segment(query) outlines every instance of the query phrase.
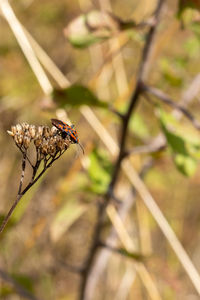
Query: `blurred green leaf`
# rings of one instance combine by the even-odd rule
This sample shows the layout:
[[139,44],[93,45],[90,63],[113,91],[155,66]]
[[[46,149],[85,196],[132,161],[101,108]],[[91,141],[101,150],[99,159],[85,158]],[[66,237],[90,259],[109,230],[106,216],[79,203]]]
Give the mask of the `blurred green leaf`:
[[90,155],[89,157],[90,161],[90,166],[89,164],[88,172],[90,179],[92,183],[90,186],[90,190],[98,194],[100,194],[105,193],[108,187],[109,181],[110,183],[111,173],[111,168],[112,170],[111,164],[106,155],[102,152],[98,151],[95,149]]
[[1,297],[0,299],[7,299],[7,296],[12,294],[15,293],[14,289],[12,287],[8,286],[5,284],[6,285],[1,284],[0,293],[0,297]]
[[187,40],[184,45],[185,50],[187,51],[187,55],[192,59],[196,57],[198,57],[200,50],[200,43],[199,39],[195,36],[193,36],[188,39]]
[[32,293],[34,292],[33,283],[32,279],[26,275],[17,273],[13,273],[15,274],[12,274],[13,279],[28,291]]
[[166,81],[172,86],[178,87],[182,86],[183,82],[183,80],[180,74],[174,68],[174,63],[169,60],[168,58],[165,58],[160,60],[160,64],[165,81]]
[[50,227],[50,234],[53,242],[55,242],[61,238],[61,237],[77,219],[84,213],[87,208],[87,206],[83,204],[80,204],[77,200],[73,199],[70,199],[60,208],[56,214],[54,219]]
[[140,261],[144,260],[144,256],[142,254],[134,252],[130,252],[123,248],[119,248],[118,251],[118,252],[124,256],[129,257],[127,258],[131,258],[135,260]]
[[[187,140],[183,137],[174,132],[170,129],[168,129],[169,124],[172,123],[172,115],[167,113],[160,109],[159,110],[159,114],[161,125],[162,130],[165,135],[168,145],[171,151],[174,162],[177,168],[180,172],[186,176],[192,176],[194,173],[197,167],[197,160],[194,154],[196,149],[196,152],[199,152],[200,143],[199,145],[195,144],[192,142]],[[175,119],[174,122],[176,122]]]
[[96,10],[93,10],[85,14],[79,16],[73,20],[65,27],[64,32],[65,36],[74,47],[82,48],[87,47],[95,43],[100,42],[104,40],[112,37],[118,33],[119,31],[131,29],[135,26],[135,21],[124,21],[120,19],[116,16],[110,13]]
[[65,89],[54,89],[52,94],[53,98],[60,108],[61,107],[70,106],[77,107],[83,105],[87,105],[97,107],[106,108],[108,107],[108,103],[99,100],[90,89],[81,85],[71,85],[71,86]]
[[178,16],[180,18],[185,10],[186,9],[190,8],[191,9],[195,9],[199,10],[200,8],[200,0],[179,0],[178,11],[177,17]]
[[130,127],[131,131],[132,131],[138,136],[142,138],[146,138],[149,137],[150,134],[149,131],[147,124],[141,115],[137,113],[134,113],[133,117],[131,117],[130,123]]

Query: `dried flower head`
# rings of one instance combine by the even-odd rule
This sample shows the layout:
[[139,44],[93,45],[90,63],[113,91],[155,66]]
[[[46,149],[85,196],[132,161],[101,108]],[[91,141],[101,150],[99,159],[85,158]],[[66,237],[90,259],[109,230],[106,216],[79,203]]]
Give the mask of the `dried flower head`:
[[22,153],[26,153],[32,142],[34,144],[38,160],[41,161],[42,159],[46,160],[50,157],[55,158],[58,154],[60,155],[69,148],[71,142],[68,136],[65,137],[61,136],[60,131],[56,127],[40,126],[30,125],[25,122],[23,123],[12,126],[10,131],[7,131],[10,136],[12,136],[17,146],[21,151]]

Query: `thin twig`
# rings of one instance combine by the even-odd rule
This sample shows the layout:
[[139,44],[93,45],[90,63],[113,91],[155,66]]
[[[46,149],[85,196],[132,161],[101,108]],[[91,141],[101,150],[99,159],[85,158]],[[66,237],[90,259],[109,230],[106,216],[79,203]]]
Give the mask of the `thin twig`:
[[26,162],[26,152],[23,153],[22,162],[22,172],[20,182],[18,191],[18,195],[22,194],[21,193],[21,191],[24,179],[25,174]]
[[[0,227],[0,234],[2,233],[10,218],[13,212],[21,199],[26,192],[36,183],[45,172],[64,152],[62,152],[57,156],[53,157],[50,162],[46,165],[40,173],[35,179],[30,181],[21,193],[17,195],[17,197],[15,201],[12,205],[6,216],[3,221]],[[21,185],[21,180],[20,183]]]
[[144,260],[144,256],[141,254],[137,252],[131,252],[126,250],[122,248],[112,247],[114,246],[101,242],[100,241],[99,246],[104,248],[112,252],[119,254],[128,258],[130,258],[137,261],[141,261]]
[[[166,104],[179,111],[189,120],[196,129],[200,130],[200,122],[184,107],[180,105],[173,101],[170,97],[160,90],[156,88],[152,87],[149,86],[143,83],[141,83],[143,91],[148,93],[156,97]],[[144,92],[144,96],[146,95]]]
[[29,300],[39,300],[39,298],[37,298],[37,297],[33,295],[17,282],[7,273],[4,270],[0,269],[0,276],[2,279],[3,280],[7,282],[13,286],[17,293],[23,297],[23,299],[25,298]]

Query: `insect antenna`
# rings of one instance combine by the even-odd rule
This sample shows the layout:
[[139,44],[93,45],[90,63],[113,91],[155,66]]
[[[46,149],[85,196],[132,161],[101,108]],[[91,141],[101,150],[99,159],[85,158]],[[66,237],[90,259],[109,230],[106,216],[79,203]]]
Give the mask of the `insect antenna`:
[[85,153],[84,148],[80,142],[78,144],[80,147],[83,153],[84,155]]

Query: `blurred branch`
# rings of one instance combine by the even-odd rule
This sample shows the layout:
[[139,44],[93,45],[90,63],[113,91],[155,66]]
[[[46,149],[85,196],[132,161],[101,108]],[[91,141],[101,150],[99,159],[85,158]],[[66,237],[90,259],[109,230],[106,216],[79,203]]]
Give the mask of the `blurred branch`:
[[146,154],[155,153],[165,149],[166,145],[161,145],[159,141],[156,140],[146,145],[139,146],[135,147],[134,148],[129,150],[124,153],[124,157],[125,157],[136,154]]
[[91,295],[89,290],[87,287],[87,283],[90,279],[90,271],[94,262],[95,257],[98,249],[100,236],[102,230],[105,211],[109,203],[110,199],[110,195],[113,191],[118,178],[122,161],[124,157],[125,148],[125,144],[128,134],[128,126],[129,122],[132,112],[135,107],[139,97],[141,93],[140,83],[147,77],[149,69],[149,60],[151,56],[152,49],[156,31],[159,20],[164,2],[163,0],[159,0],[154,16],[155,16],[155,22],[150,28],[147,34],[146,41],[143,49],[140,66],[139,67],[137,83],[133,93],[126,113],[122,123],[122,129],[120,141],[120,148],[117,160],[116,161],[114,170],[110,184],[104,202],[99,206],[98,211],[97,222],[94,231],[92,243],[86,262],[85,268],[85,272],[83,274],[82,281],[80,289],[80,300],[87,299],[91,299]]
[[9,274],[4,271],[5,270],[0,269],[0,276],[2,279],[3,280],[13,286],[13,287],[19,295],[26,299],[31,300],[39,300],[39,298],[38,298],[33,295],[22,286],[14,279]]
[[[173,101],[170,97],[160,90],[156,88],[152,87],[149,86],[143,83],[141,85],[142,90],[156,97],[166,104],[179,111],[189,120],[196,129],[200,130],[200,123],[187,109]],[[144,95],[145,96],[146,96],[145,92]]]
[[104,247],[106,249],[115,253],[119,254],[128,258],[131,258],[137,261],[141,261],[144,260],[144,256],[141,254],[140,253],[131,251],[131,252],[124,249],[125,248],[120,248],[114,247],[111,245],[101,242],[99,244],[100,247]]

